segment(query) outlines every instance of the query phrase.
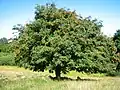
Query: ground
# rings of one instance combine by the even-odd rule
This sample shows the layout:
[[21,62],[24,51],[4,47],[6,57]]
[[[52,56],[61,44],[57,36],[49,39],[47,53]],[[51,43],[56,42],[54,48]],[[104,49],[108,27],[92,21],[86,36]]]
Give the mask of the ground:
[[[120,90],[120,77],[107,77],[103,75],[105,74],[90,74],[90,75],[83,73],[78,73],[74,71],[71,72],[66,75],[63,75],[61,76],[68,77],[71,79],[58,81],[56,80],[52,80],[48,77],[49,75],[54,76],[54,74],[51,74],[47,72],[49,71],[41,72],[34,72],[27,70],[26,70],[23,68],[19,68],[15,66],[0,66],[0,90]],[[75,79],[79,76],[80,79],[78,80]]]

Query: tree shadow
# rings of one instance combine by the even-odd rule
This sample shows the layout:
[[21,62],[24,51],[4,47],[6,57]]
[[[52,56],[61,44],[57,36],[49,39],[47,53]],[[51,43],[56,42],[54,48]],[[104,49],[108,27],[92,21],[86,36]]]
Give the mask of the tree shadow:
[[48,76],[50,79],[54,81],[55,80],[62,81],[66,80],[64,81],[99,81],[96,79],[83,79],[78,76],[76,79],[71,78],[67,77],[60,77],[59,79],[55,77],[49,76]]

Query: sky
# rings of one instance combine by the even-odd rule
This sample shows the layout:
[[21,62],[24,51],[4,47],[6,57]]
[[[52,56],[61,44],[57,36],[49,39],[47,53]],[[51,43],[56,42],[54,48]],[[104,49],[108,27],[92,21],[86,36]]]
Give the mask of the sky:
[[76,10],[77,13],[84,17],[86,17],[90,16],[94,19],[95,18],[103,21],[103,25],[104,27],[102,29],[103,34],[110,36],[113,36],[117,29],[120,29],[120,0],[0,0],[0,38],[4,37],[9,38],[13,37],[12,31],[13,33],[12,27],[17,24],[24,24],[28,22],[33,20],[34,18],[34,13],[36,4],[45,5],[46,3],[50,3],[54,2],[58,8],[68,8],[72,10]]

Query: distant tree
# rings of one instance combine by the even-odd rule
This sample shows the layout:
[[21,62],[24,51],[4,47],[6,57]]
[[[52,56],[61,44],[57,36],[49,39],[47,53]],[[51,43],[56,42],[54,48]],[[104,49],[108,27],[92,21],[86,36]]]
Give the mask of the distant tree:
[[11,45],[11,43],[7,43],[5,44],[0,44],[0,52],[7,53],[13,52]]
[[8,39],[4,37],[0,39],[0,52],[6,52],[7,50],[6,46],[4,46],[8,44]]
[[118,29],[114,35],[113,41],[114,39],[115,43],[115,44],[117,48],[117,53],[120,52],[120,30]]
[[0,39],[0,44],[3,44],[8,43],[8,39],[4,37]]
[[114,35],[114,38],[113,39],[115,43],[115,45],[117,48],[117,52],[116,53],[119,57],[118,64],[116,70],[119,71],[120,71],[120,29],[118,29]]
[[66,10],[62,8],[58,9],[54,4],[48,4],[45,6],[39,6],[39,4],[36,8],[35,15],[35,19],[34,21],[30,23],[25,25],[19,38],[14,42],[15,58],[17,65],[22,66],[26,68],[28,68],[34,71],[43,71],[47,69],[51,72],[55,71],[56,77],[60,79],[61,72],[66,73],[72,70],[90,72],[106,72],[114,69],[115,65],[114,62],[114,58],[116,51],[116,49],[114,43],[111,38],[105,37],[107,36],[102,35],[101,31],[102,23],[97,21],[98,20],[93,20],[89,17],[85,18],[83,18],[75,13],[75,11]]

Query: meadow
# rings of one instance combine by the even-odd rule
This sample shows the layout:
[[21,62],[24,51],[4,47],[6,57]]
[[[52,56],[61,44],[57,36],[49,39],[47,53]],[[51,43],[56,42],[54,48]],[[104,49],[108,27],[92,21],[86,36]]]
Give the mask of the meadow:
[[[120,78],[118,77],[108,77],[103,74],[97,73],[99,74],[94,74],[78,73],[79,72],[72,71],[66,75],[62,74],[63,77],[68,77],[72,79],[73,80],[62,80],[60,81],[56,80],[52,80],[48,77],[49,75],[54,76],[54,74],[50,74],[48,71],[42,72],[34,72],[27,70],[26,70],[23,68],[19,68],[15,66],[0,66],[0,90],[120,90]],[[76,80],[76,78],[79,76],[81,78],[80,80]]]

